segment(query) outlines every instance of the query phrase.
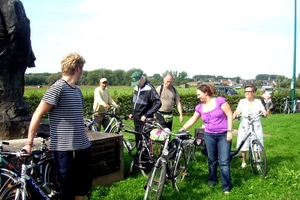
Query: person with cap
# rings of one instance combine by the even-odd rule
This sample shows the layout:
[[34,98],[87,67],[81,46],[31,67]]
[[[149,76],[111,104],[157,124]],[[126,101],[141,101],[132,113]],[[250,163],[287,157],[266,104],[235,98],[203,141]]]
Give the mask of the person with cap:
[[163,128],[168,128],[172,131],[173,118],[173,114],[172,114],[174,106],[176,103],[179,114],[179,122],[182,123],[183,119],[182,109],[182,105],[180,101],[180,97],[177,90],[172,84],[174,79],[172,74],[167,74],[164,78],[164,84],[161,85],[156,88],[156,90],[160,97],[162,104],[162,105],[156,114],[157,121],[161,124]]
[[120,107],[119,106],[112,98],[108,90],[107,89],[107,82],[108,82],[106,78],[101,78],[99,82],[99,86],[94,90],[94,101],[93,103],[94,119],[98,132],[99,131],[101,130],[101,126],[103,126],[104,130],[106,129],[109,124],[110,120],[108,116],[105,113],[110,107],[112,105],[116,107]]
[[[132,103],[132,111],[128,118],[132,119],[134,121],[135,129],[135,131],[144,134],[148,137],[150,136],[150,132],[145,133],[143,132],[143,128],[147,118],[154,118],[154,115],[158,110],[161,106],[161,101],[159,96],[155,89],[146,79],[142,74],[141,72],[134,72],[131,76],[131,86],[135,86],[134,91]],[[140,135],[136,135],[136,144],[138,144],[138,142],[141,138],[141,136]]]

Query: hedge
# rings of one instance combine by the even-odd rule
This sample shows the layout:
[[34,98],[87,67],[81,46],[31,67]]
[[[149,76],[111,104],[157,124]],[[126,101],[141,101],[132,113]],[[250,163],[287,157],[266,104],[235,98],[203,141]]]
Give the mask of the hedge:
[[[121,109],[119,110],[119,114],[124,116],[129,114],[131,110],[132,104],[132,94],[116,94],[112,95],[113,99],[120,105]],[[183,108],[183,114],[189,116],[193,114],[195,106],[199,103],[199,100],[197,99],[195,94],[183,94],[185,95],[180,95]],[[32,114],[38,105],[42,97],[42,95],[36,94],[31,94],[23,97],[29,103],[30,107],[30,111]],[[275,106],[273,110],[272,111],[273,114],[279,113],[279,109],[281,104],[283,103],[283,98],[289,95],[286,93],[278,93],[273,96],[272,95],[272,100]],[[245,96],[241,95],[231,95],[233,96],[220,95],[225,97],[230,105],[233,111],[234,111],[237,106],[239,100]],[[92,110],[93,102],[93,95],[84,95],[84,99],[86,106],[84,109],[86,113]],[[174,108],[174,115],[178,115],[178,112],[176,108]],[[258,95],[256,98],[260,98]]]

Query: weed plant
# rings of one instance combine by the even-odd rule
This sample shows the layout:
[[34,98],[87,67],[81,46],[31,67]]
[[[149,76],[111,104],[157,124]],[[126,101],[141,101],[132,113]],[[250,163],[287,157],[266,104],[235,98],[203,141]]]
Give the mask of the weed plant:
[[[189,171],[189,176],[179,185],[180,193],[173,189],[170,182],[165,187],[162,199],[169,200],[175,200],[179,199],[186,200],[211,199],[237,199],[235,200],[248,199],[263,200],[267,199],[286,200],[286,199],[293,200],[300,199],[300,149],[298,146],[300,139],[300,124],[299,126],[300,113],[296,114],[291,114],[287,115],[283,114],[270,115],[268,118],[261,118],[264,132],[264,145],[267,153],[268,163],[268,173],[266,178],[262,178],[258,175],[252,174],[248,162],[246,168],[241,168],[241,161],[239,157],[231,161],[231,172],[232,182],[234,187],[228,196],[222,192],[220,181],[216,186],[212,187],[208,186],[207,181],[208,170],[206,157],[197,150],[197,161],[190,162]],[[126,151],[124,153],[125,159],[125,175],[124,180],[114,183],[109,186],[98,186],[94,187],[92,195],[92,200],[113,200],[117,199],[132,200],[139,200],[143,199],[144,193],[144,189],[147,179],[141,175],[138,169],[135,168],[132,174],[126,173],[129,168],[129,159]],[[173,128],[176,133],[182,126],[178,121],[178,117],[175,117]],[[200,119],[189,131],[193,134],[194,129],[201,126],[202,122]],[[235,120],[233,129],[237,129],[240,122]],[[236,145],[236,136],[233,137],[233,149]],[[184,122],[190,118],[186,116]]]

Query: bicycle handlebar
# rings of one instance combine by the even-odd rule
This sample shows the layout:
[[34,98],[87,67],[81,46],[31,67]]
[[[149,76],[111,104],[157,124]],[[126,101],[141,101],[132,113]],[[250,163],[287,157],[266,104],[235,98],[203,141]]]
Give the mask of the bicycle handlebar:
[[0,147],[3,145],[9,145],[9,142],[4,141],[0,140]]
[[26,158],[34,155],[31,153],[29,153],[29,154],[21,150],[22,151],[14,152],[0,152],[1,155],[6,155],[15,156],[19,158]]
[[261,116],[265,118],[266,116],[261,112],[256,115],[255,116],[249,115],[247,116],[241,114],[243,113],[240,113],[240,115],[238,115],[234,118],[240,120],[241,118],[245,118],[249,120],[250,122],[250,120],[254,120],[259,118]]
[[166,132],[167,136],[172,135],[177,137],[184,136],[190,136],[189,132],[183,131],[179,131],[178,133],[174,133],[169,130],[168,128],[164,128],[157,122],[156,121],[154,118],[147,118],[146,121],[145,126],[149,128],[156,128],[161,129],[165,134]]

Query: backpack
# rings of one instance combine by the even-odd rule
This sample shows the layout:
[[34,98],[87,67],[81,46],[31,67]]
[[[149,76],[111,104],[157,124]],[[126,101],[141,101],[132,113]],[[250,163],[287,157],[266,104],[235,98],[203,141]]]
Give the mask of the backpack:
[[[171,85],[173,89],[175,94],[174,98],[174,102],[176,102],[176,98],[177,92],[173,85]],[[159,96],[161,96],[163,89],[163,83],[160,88],[160,91]]]

